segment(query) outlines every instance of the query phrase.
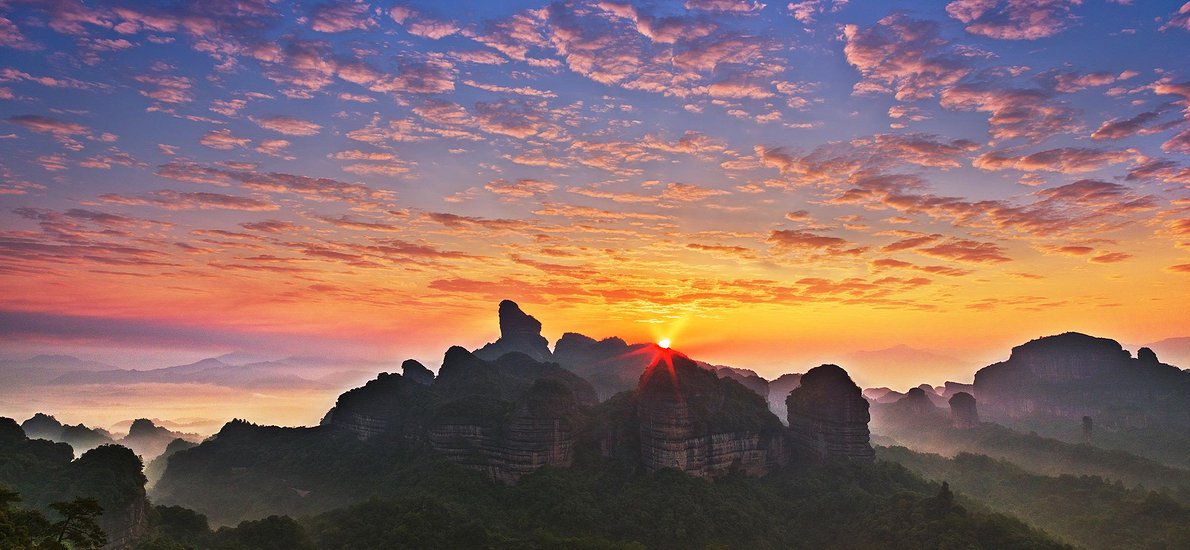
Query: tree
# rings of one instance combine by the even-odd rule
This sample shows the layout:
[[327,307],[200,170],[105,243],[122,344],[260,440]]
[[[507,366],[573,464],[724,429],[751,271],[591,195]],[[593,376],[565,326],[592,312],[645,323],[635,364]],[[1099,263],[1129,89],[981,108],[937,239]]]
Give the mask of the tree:
[[94,498],[77,498],[72,501],[51,503],[50,506],[62,516],[63,520],[53,524],[51,532],[56,534],[55,542],[60,545],[70,541],[73,548],[88,549],[96,549],[101,548],[107,544],[107,537],[101,527],[96,523],[96,518],[103,513],[103,509]]

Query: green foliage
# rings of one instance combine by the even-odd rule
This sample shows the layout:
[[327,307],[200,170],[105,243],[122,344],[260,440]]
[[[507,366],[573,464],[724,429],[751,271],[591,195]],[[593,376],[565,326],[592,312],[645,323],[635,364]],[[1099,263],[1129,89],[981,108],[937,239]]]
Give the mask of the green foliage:
[[0,485],[0,550],[26,550],[31,549],[64,550],[68,549],[87,550],[98,550],[107,544],[107,537],[96,520],[103,512],[102,508],[94,499],[80,498],[69,501],[51,503],[49,507],[63,519],[51,524],[40,511],[15,508],[14,504],[22,500],[18,493]]
[[944,414],[932,415],[904,414],[888,405],[874,406],[873,432],[892,438],[896,443],[920,451],[949,455],[962,451],[1005,459],[1031,472],[1047,475],[1074,474],[1099,476],[1166,492],[1183,503],[1190,503],[1190,470],[1174,467],[1118,449],[1105,449],[1083,443],[1077,444],[1041,436],[1035,433],[1022,433],[995,423],[985,422],[972,429],[955,429]]
[[902,447],[877,448],[879,458],[900,463],[927,478],[947,480],[962,493],[995,510],[1013,514],[1081,546],[1092,549],[1137,548],[1190,548],[1190,508],[1164,494],[1140,488],[1128,488],[1118,481],[1113,482],[1097,476],[1062,475],[1051,477],[1030,473],[1008,462],[981,455],[961,453],[951,460],[938,455],[917,453]]
[[103,513],[103,509],[95,499],[89,498],[79,498],[72,501],[51,503],[50,507],[63,518],[51,526],[50,531],[57,534],[55,541],[60,544],[69,543],[69,548],[84,549],[99,549],[107,544],[107,536],[97,522],[97,518]]
[[210,547],[214,550],[305,550],[314,548],[304,528],[291,518],[284,516],[270,516],[261,520],[241,522],[236,528],[222,528],[214,534]]

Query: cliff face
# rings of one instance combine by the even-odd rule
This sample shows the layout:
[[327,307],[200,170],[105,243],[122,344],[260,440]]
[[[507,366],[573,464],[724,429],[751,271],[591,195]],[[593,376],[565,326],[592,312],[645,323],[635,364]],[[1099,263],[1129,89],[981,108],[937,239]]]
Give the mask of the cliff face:
[[506,404],[478,399],[466,406],[446,407],[431,423],[428,436],[430,445],[455,463],[487,473],[491,478],[508,483],[514,482],[522,476],[544,466],[570,466],[574,461],[575,429],[582,412],[571,390],[561,383],[550,380],[541,380],[534,384],[513,406],[512,412],[503,416],[490,414]]
[[1141,359],[1133,359],[1116,341],[1074,333],[1066,333],[1035,340],[1014,348],[1009,360],[980,369],[975,376],[974,392],[985,415],[994,417],[1017,418],[1033,415],[1048,415],[1074,419],[1091,416],[1119,426],[1144,426],[1156,423],[1190,426],[1190,374],[1159,362],[1151,351],[1146,351]]
[[801,385],[790,393],[786,401],[791,438],[795,448],[803,453],[820,458],[837,458],[874,460],[874,451],[870,444],[868,403],[863,397],[860,390],[841,367],[833,365],[822,365],[807,372],[801,379]]
[[522,353],[537,361],[545,362],[553,360],[553,356],[548,347],[548,342],[541,334],[542,325],[537,319],[523,312],[515,302],[504,300],[498,306],[500,337],[497,341],[490,343],[475,351],[477,357],[487,360],[495,360],[507,353],[514,352]]
[[494,479],[510,482],[545,465],[566,466],[573,462],[576,426],[597,400],[591,387],[576,375],[550,363],[540,363],[523,354],[510,352],[493,361],[486,361],[458,346],[447,351],[438,378],[425,377],[424,367],[406,362],[404,375],[383,373],[375,380],[340,397],[329,419],[332,429],[361,439],[404,445],[427,444],[457,464],[485,472]]
[[762,398],[733,380],[720,378],[677,352],[656,348],[657,357],[641,376],[636,396],[639,431],[640,458],[645,468],[651,471],[666,468],[675,468],[700,477],[721,475],[735,468],[753,475],[763,474],[771,466],[785,462],[783,429]]
[[980,423],[977,408],[976,399],[971,394],[964,392],[957,392],[949,399],[949,403],[951,414],[952,424],[955,428],[962,429],[969,429],[977,427]]
[[894,403],[892,408],[902,414],[923,416],[933,414],[937,412],[937,408],[924,389],[917,387],[909,390],[906,395]]

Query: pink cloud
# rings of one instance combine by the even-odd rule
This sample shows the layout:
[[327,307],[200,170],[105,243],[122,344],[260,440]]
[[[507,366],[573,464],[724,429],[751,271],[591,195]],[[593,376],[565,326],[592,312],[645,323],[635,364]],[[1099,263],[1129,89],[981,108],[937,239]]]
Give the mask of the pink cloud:
[[300,118],[289,116],[272,116],[256,117],[248,117],[260,127],[274,131],[283,134],[293,136],[308,136],[318,134],[322,127],[321,125]]
[[755,0],[686,0],[684,7],[689,10],[700,10],[720,12],[745,13],[753,13],[758,12],[764,8],[766,5]]
[[101,194],[98,198],[106,203],[126,205],[148,205],[170,210],[219,209],[250,211],[268,211],[279,210],[279,206],[260,199],[207,192],[182,192],[171,190],[162,190],[133,196],[118,194]]
[[981,155],[974,160],[973,166],[985,170],[996,170],[1013,169],[1025,171],[1046,171],[1072,174],[1089,172],[1102,169],[1114,164],[1136,161],[1139,155],[1135,150],[1113,150],[1070,147],[1051,149],[1025,155],[1018,155],[1005,150],[990,151]]
[[948,41],[941,38],[939,25],[931,21],[913,20],[903,15],[895,14],[883,18],[875,25],[864,29],[851,23],[843,27],[844,51],[847,61],[861,73],[862,79],[855,86],[856,93],[879,92],[894,92],[898,100],[910,101],[933,96],[938,88],[955,85],[972,71],[967,61],[953,52]]
[[200,139],[200,144],[211,149],[222,150],[230,150],[250,144],[251,140],[247,138],[240,138],[233,135],[229,129],[226,128],[207,132]]
[[1082,0],[955,0],[946,5],[946,11],[955,19],[966,24],[966,30],[974,34],[1000,39],[1015,40],[1032,40],[1048,37],[1061,32],[1074,20],[1074,16],[1070,13],[1072,5],[1081,5]]
[[311,24],[312,29],[319,32],[334,33],[352,30],[366,30],[376,25],[375,21],[369,16],[369,6],[361,2],[340,1],[335,3],[325,4],[315,7],[312,13]]

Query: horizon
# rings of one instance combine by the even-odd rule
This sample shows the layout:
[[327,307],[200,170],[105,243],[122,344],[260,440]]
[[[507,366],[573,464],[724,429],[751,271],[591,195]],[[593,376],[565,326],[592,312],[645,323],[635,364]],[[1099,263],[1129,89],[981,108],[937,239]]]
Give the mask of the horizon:
[[[230,401],[259,418],[308,420],[310,408],[349,384],[413,358],[435,369],[452,344],[474,349],[496,339],[495,303],[510,298],[541,322],[550,346],[565,332],[644,343],[662,341],[701,361],[752,370],[766,378],[838,363],[863,387],[906,388],[964,381],[1031,339],[1073,331],[1116,340],[1129,350],[1190,335],[1190,63],[1190,12],[1178,2],[846,2],[617,1],[212,3],[210,8],[71,1],[0,5],[0,360],[62,354],[145,371],[232,353],[327,358],[318,378],[253,388],[94,388],[68,412],[120,419],[120,409],[156,395],[156,412],[203,419]],[[64,404],[69,387],[45,384],[0,397],[0,409]],[[1180,344],[1161,359],[1190,368],[1190,351]]]

